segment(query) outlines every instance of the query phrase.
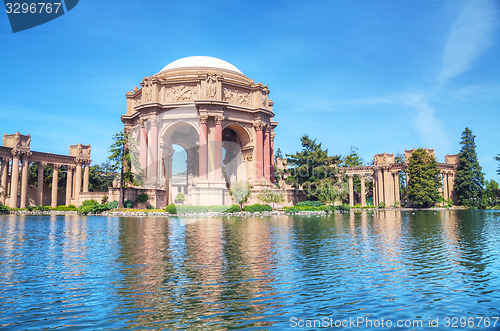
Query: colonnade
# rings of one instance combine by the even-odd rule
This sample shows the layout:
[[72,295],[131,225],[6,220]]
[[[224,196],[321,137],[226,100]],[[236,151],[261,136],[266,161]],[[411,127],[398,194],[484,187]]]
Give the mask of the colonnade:
[[[0,203],[13,208],[25,208],[31,203],[28,201],[29,171],[30,164],[37,164],[37,173],[36,190],[34,194],[33,203],[37,205],[43,205],[44,197],[44,177],[45,169],[48,165],[52,165],[52,177],[50,203],[51,207],[56,207],[58,198],[58,182],[59,172],[61,168],[66,171],[67,176],[66,187],[66,205],[72,204],[79,205],[80,192],[88,192],[89,182],[90,145],[71,145],[69,149],[71,155],[63,155],[32,151],[30,149],[31,136],[17,133],[3,136],[3,146],[0,146]],[[82,176],[82,166],[83,168],[83,179]]]
[[[42,205],[44,198],[44,170],[47,165],[52,165],[52,176],[50,206],[56,207],[58,198],[58,183],[59,171],[61,167],[65,168],[67,174],[65,196],[66,205],[73,204],[79,205],[78,197],[80,192],[88,192],[89,186],[89,161],[78,162],[74,165],[63,164],[44,162],[34,162],[38,167],[37,173],[36,192],[34,201],[36,205]],[[8,203],[9,208],[25,208],[29,204],[27,196],[28,188],[28,177],[29,167],[32,162],[28,154],[19,153],[18,151],[12,151],[12,158],[0,157],[0,203],[4,204]],[[83,168],[83,178],[82,175],[82,166]]]

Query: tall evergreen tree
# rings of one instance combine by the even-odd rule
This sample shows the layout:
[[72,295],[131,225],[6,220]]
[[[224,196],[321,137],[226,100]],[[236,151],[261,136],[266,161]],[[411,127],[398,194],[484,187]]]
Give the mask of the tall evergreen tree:
[[437,166],[437,163],[434,157],[421,148],[417,148],[412,154],[409,161],[407,173],[409,177],[408,188],[408,197],[414,207],[422,207],[427,208],[433,206],[438,200],[440,195],[438,189],[440,185],[439,176],[439,170]]
[[459,163],[456,174],[455,185],[455,190],[457,201],[459,204],[470,207],[481,207],[483,202],[482,200],[484,188],[484,175],[478,161],[476,152],[475,150],[476,146],[474,141],[475,137],[469,128],[467,128],[462,132],[461,149],[459,156]]
[[323,151],[321,144],[316,142],[316,139],[312,139],[306,134],[301,137],[302,151],[292,155],[287,155],[287,163],[292,167],[286,171],[289,175],[287,179],[288,183],[300,186],[306,191],[307,198],[313,200],[317,200],[322,180],[329,179],[338,175],[338,171],[335,166],[340,162],[340,156],[329,156],[327,149]]
[[[500,162],[500,154],[498,154],[495,158],[496,160]],[[500,175],[500,164],[499,167],[497,170],[497,174]]]

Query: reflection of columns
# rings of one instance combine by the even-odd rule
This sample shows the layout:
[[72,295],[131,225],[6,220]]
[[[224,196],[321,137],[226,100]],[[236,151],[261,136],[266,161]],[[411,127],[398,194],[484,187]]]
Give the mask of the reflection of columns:
[[74,191],[73,195],[76,202],[76,205],[79,206],[81,187],[82,179],[82,164],[80,160],[77,160],[75,175],[74,180],[74,186],[73,184]]
[[43,205],[43,190],[44,174],[44,170],[45,164],[41,162],[38,162],[37,165],[38,170],[37,173],[37,182],[36,197],[36,201],[37,205]]
[[150,144],[151,158],[151,162],[149,163],[150,169],[151,170],[147,172],[151,175],[149,175],[149,179],[153,180],[156,184],[157,175],[158,155],[158,132],[157,119],[153,118],[149,120],[151,124],[150,131],[150,135],[151,139]]
[[271,136],[270,145],[270,150],[271,166],[271,170],[270,168],[271,174],[271,182],[275,182],[275,173],[274,166],[275,168],[274,151],[274,142],[275,134],[273,133],[271,133],[270,138]]
[[1,165],[0,172],[1,170],[0,189],[0,202],[1,204],[5,204],[5,198],[7,195],[7,180],[8,164],[9,160],[5,158],[4,158],[2,159],[1,160]]
[[72,194],[73,174],[73,167],[69,166],[67,168],[67,173],[66,192],[66,205],[70,205],[71,203]]
[[221,179],[222,177],[222,125],[221,125],[224,118],[224,116],[219,115],[214,117],[215,127],[215,138],[214,149],[215,167],[214,165],[215,177],[217,179]]
[[263,131],[264,125],[263,123],[259,121],[254,123],[254,127],[256,131],[256,179],[260,179],[263,175]]
[[10,206],[12,208],[17,208],[17,197],[18,193],[19,175],[19,163],[20,153],[19,151],[13,150],[11,153],[13,157],[12,160],[11,182]]
[[264,155],[263,160],[264,176],[266,180],[270,181],[271,179],[271,163],[270,156],[271,158],[270,143],[270,127],[266,125],[264,133],[264,147],[263,151]]
[[352,174],[348,174],[349,191],[349,204],[350,206],[354,206],[354,199],[353,182],[353,176]]
[[207,180],[207,167],[208,163],[207,156],[207,145],[208,135],[207,124],[208,116],[203,114],[200,118],[200,123],[201,128],[200,132],[199,145],[199,177]]
[[140,118],[139,123],[141,128],[141,132],[139,140],[140,140],[139,157],[139,162],[141,167],[141,171],[146,175],[147,167],[147,132],[145,126],[145,120]]
[[20,208],[26,208],[27,192],[28,182],[28,178],[29,162],[28,155],[24,154],[22,158],[21,182],[21,193]]
[[397,172],[395,173],[394,174],[394,202],[396,202],[400,203],[400,196],[399,179],[399,173]]
[[58,172],[60,165],[54,163],[53,168],[52,186],[51,197],[51,207],[56,207],[57,205],[57,201],[58,181]]
[[365,183],[365,174],[360,174],[361,188],[361,206],[364,207],[366,206],[366,200]]
[[90,161],[88,161],[84,163],[84,169],[83,186],[83,192],[88,192],[89,190],[89,165]]

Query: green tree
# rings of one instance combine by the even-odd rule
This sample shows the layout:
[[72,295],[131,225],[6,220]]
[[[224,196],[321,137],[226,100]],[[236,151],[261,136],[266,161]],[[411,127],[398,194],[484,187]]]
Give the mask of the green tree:
[[440,173],[435,158],[431,155],[421,148],[417,148],[412,154],[409,161],[407,173],[409,177],[408,190],[408,197],[413,206],[427,208],[433,206],[438,200],[440,196],[438,189],[440,185],[439,174]]
[[266,203],[271,203],[272,205],[273,210],[274,208],[275,204],[280,203],[284,201],[284,196],[283,192],[276,190],[264,189],[263,192],[259,193],[258,198],[260,200]]
[[284,179],[284,170],[279,168],[278,166],[279,162],[278,160],[283,158],[282,152],[280,148],[278,148],[274,156],[274,166],[275,164],[274,171],[274,183],[277,188],[280,188],[280,181]]
[[469,128],[467,128],[462,132],[461,149],[459,156],[459,163],[456,174],[455,185],[455,190],[457,201],[460,204],[469,207],[482,207],[483,199],[482,199],[484,188],[484,175],[478,161],[476,152],[475,150],[476,146],[474,141],[475,137]]
[[[500,154],[498,154],[495,158],[496,160],[500,162]],[[500,164],[499,167],[497,170],[497,174],[500,175]]]
[[[408,198],[407,194],[406,179],[406,172],[400,170],[399,175],[399,183],[400,199],[401,205],[402,207],[406,207],[407,203],[407,198]],[[395,155],[395,163],[405,163],[405,158],[404,154],[400,153],[399,153]]]
[[500,192],[499,185],[496,181],[492,180],[485,182],[485,186],[486,188],[484,194],[484,198],[485,198],[488,205],[491,206],[499,205],[500,203]]
[[288,176],[287,183],[301,187],[306,191],[307,200],[318,200],[320,185],[323,180],[338,177],[339,172],[336,166],[340,161],[340,156],[328,156],[328,149],[322,150],[321,143],[317,143],[315,139],[310,139],[306,133],[301,138],[302,151],[292,155],[287,155],[287,163],[292,166],[287,171]]
[[109,163],[103,163],[99,165],[93,165],[89,167],[89,192],[107,192],[109,187],[112,187],[114,179],[118,176],[118,173],[112,170],[112,168]]
[[321,181],[320,186],[318,192],[318,200],[323,204],[333,204],[337,201],[339,201],[348,194],[348,185],[344,182],[339,182],[334,179],[325,179]]
[[239,204],[240,208],[240,212],[243,208],[243,204],[246,203],[250,195],[250,185],[245,181],[237,181],[231,185],[229,191],[230,194],[232,198],[235,203]]

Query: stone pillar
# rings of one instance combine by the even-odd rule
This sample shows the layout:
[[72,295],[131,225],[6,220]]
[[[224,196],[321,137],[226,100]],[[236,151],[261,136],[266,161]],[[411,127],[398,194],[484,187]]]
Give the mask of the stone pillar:
[[12,150],[11,152],[12,156],[12,162],[11,181],[10,204],[9,208],[17,208],[17,197],[18,193],[19,175],[19,166],[20,152],[16,150]]
[[58,172],[60,165],[54,163],[53,168],[52,186],[51,195],[51,207],[53,207],[53,208],[57,206],[57,201],[58,181]]
[[384,186],[382,170],[380,169],[378,169],[377,174],[377,207],[381,202],[385,202],[384,195]]
[[158,167],[158,132],[157,119],[153,118],[149,120],[151,124],[150,131],[150,145],[149,147],[151,155],[151,161],[148,165],[149,169],[148,170],[149,178],[152,182],[156,184],[157,179],[158,175],[157,171]]
[[43,205],[43,191],[44,175],[44,171],[45,163],[39,162],[37,164],[38,169],[37,176],[37,182],[36,197],[37,205]]
[[393,190],[391,189],[393,185],[393,182],[390,177],[392,177],[390,173],[388,168],[384,168],[383,170],[384,188],[384,201],[386,205],[386,207],[390,207],[393,203],[392,198],[394,195]]
[[266,125],[264,132],[264,141],[263,154],[264,152],[263,161],[263,166],[264,176],[267,181],[271,181],[271,159],[270,134],[270,127]]
[[394,202],[398,202],[400,205],[400,196],[399,179],[399,173],[397,172],[395,173],[394,174]]
[[354,206],[354,198],[353,181],[353,176],[352,174],[348,174],[349,191],[349,204],[350,206]]
[[275,167],[274,148],[274,142],[275,134],[273,133],[271,133],[270,147],[271,151],[270,150],[271,166],[271,170],[270,168],[271,174],[271,182],[275,183]]
[[259,121],[254,123],[254,127],[256,131],[256,171],[255,176],[256,174],[256,179],[260,179],[263,175],[263,131],[264,125],[263,123]]
[[452,172],[448,174],[448,186],[449,198],[456,204],[457,201],[456,200],[454,184],[455,182],[454,176],[455,178],[455,172]]
[[361,188],[361,206],[364,207],[366,206],[366,200],[365,183],[365,174],[360,174]]
[[443,186],[443,196],[444,200],[448,199],[449,198],[448,183],[448,174],[446,172],[442,172],[442,176],[443,176],[442,180]]
[[83,185],[83,192],[88,192],[89,190],[89,162],[91,161],[88,161],[84,163],[84,168]]
[[5,200],[7,195],[7,184],[8,166],[9,160],[5,158],[1,160],[1,165],[0,172],[1,170],[0,187],[0,202],[1,204],[5,204]]
[[215,116],[214,120],[215,124],[215,135],[214,152],[215,164],[214,168],[215,174],[215,179],[222,179],[222,121],[224,120],[224,116],[218,116],[220,115],[216,116]]
[[71,203],[73,187],[73,167],[69,166],[67,168],[67,173],[66,192],[66,205],[70,205]]
[[25,153],[22,157],[22,161],[21,180],[21,191],[20,208],[26,208],[27,202],[27,196],[28,180],[29,160],[29,156]]
[[81,161],[77,160],[76,168],[73,188],[74,186],[74,194],[73,194],[75,201],[76,206],[79,206],[80,202],[80,197],[82,178],[82,165]]
[[208,151],[207,150],[207,145],[208,135],[207,124],[208,116],[202,115],[200,118],[200,123],[201,129],[200,127],[199,150],[199,178],[207,179],[208,162],[207,155]]
[[147,173],[147,148],[148,142],[147,133],[145,125],[145,120],[141,119],[139,121],[141,129],[139,148],[139,161],[141,168],[141,170],[145,176]]

